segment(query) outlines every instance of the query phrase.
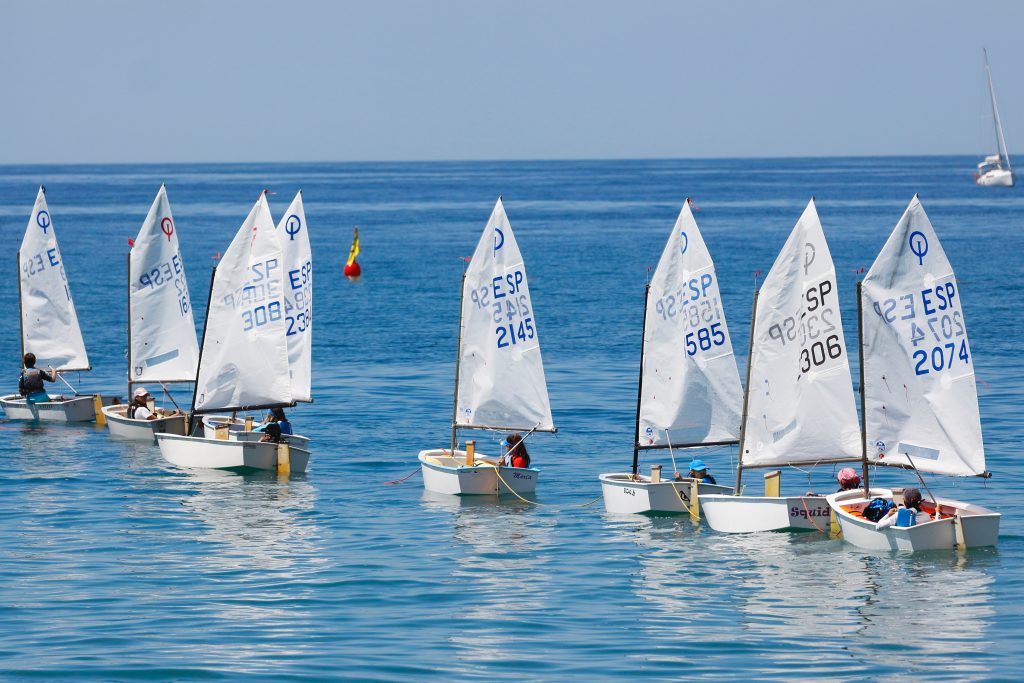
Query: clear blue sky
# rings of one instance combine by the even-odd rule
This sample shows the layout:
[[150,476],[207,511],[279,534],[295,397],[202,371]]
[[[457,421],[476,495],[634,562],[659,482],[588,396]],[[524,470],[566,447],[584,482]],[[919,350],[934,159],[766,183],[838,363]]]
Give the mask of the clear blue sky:
[[1024,2],[644,2],[562,1],[338,2],[306,0],[197,2],[0,0],[0,163],[707,157],[986,153],[994,146],[984,85],[981,48],[989,48],[1009,148],[1024,149]]

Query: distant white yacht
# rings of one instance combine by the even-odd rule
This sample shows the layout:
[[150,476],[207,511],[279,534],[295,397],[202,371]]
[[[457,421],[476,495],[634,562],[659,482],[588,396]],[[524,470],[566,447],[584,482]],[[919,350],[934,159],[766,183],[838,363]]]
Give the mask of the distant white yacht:
[[1006,147],[996,101],[986,50],[984,50],[985,68],[991,100],[993,118],[996,132],[997,146],[997,153],[986,157],[978,166],[978,170],[975,176],[977,184],[983,186],[1012,187],[1015,181]]

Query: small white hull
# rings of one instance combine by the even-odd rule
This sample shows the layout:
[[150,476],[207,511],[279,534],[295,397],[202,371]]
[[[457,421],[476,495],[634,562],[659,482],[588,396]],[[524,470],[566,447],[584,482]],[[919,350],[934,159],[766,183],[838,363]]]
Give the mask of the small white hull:
[[[952,549],[958,545],[958,534],[962,537],[963,545],[967,547],[995,546],[998,541],[1000,514],[979,506],[959,501],[939,498],[938,502],[943,518],[922,523],[909,527],[890,527],[879,530],[874,522],[864,519],[859,513],[875,496],[892,500],[892,492],[884,489],[871,490],[871,497],[865,497],[862,490],[845,491],[828,496],[827,500],[835,512],[842,531],[844,540],[858,547],[871,550],[912,552],[926,550]],[[922,506],[926,512],[933,513],[930,500],[926,500]]]
[[446,449],[432,449],[419,452],[424,487],[430,492],[459,495],[491,495],[508,494],[511,490],[520,495],[534,493],[540,471],[535,468],[498,467],[495,461],[477,453],[476,458],[477,466],[465,467],[465,451],[456,450],[452,458],[452,452]]
[[[94,395],[85,395],[70,397],[52,396],[50,401],[32,404],[28,404],[25,398],[17,395],[11,395],[0,398],[0,404],[8,420],[26,420],[60,422],[88,422],[95,420]],[[112,403],[114,397],[102,397],[103,405],[108,405]]]
[[185,415],[179,415],[149,420],[130,419],[126,415],[128,406],[123,404],[106,406],[102,409],[111,435],[118,438],[129,440],[155,442],[155,435],[161,433],[185,435]]
[[[647,476],[639,475],[635,481],[630,473],[609,473],[599,475],[606,510],[611,513],[635,514],[680,513],[689,513],[691,480],[687,479],[682,481],[664,480],[653,484]],[[698,503],[702,508],[705,495],[712,494],[732,495],[733,487],[714,484],[700,483],[698,487]]]
[[979,186],[1000,187],[1013,187],[1015,182],[1014,174],[1010,171],[1003,169],[989,171],[976,177],[976,182]]
[[[276,471],[278,459],[278,444],[269,442],[230,440],[216,440],[203,438],[165,434],[157,434],[156,439],[162,455],[168,462],[183,468],[220,469],[243,471],[256,470]],[[295,443],[290,443],[290,469],[292,473],[305,473],[311,452]]]
[[703,513],[710,527],[716,531],[728,533],[748,533],[774,531],[792,531],[803,530],[828,532],[830,523],[830,508],[824,496],[800,496],[784,497],[717,495],[710,495],[701,498]]

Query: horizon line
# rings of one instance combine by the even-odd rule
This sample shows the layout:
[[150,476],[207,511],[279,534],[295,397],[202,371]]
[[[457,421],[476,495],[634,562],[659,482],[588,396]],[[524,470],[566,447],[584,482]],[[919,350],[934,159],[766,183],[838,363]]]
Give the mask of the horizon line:
[[118,166],[142,166],[261,165],[313,164],[426,164],[521,163],[552,162],[574,163],[585,162],[634,162],[657,161],[754,161],[787,160],[850,159],[893,159],[968,158],[988,156],[963,153],[947,153],[943,154],[855,154],[821,155],[704,156],[684,157],[566,157],[506,158],[422,159],[368,159],[320,160],[193,161],[86,161],[64,162],[0,162],[0,168],[23,167],[33,167]]

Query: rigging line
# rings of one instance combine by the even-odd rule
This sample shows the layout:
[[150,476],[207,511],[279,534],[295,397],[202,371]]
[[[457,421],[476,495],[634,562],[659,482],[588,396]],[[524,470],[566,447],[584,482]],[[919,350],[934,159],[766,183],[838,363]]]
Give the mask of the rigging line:
[[[500,474],[500,467],[488,464],[488,466],[494,467],[496,476],[500,482],[504,484],[515,497],[524,502],[540,506],[547,506],[547,504],[525,498],[516,492],[504,479]],[[500,497],[500,488],[498,494]]]
[[175,407],[176,410],[181,411],[180,407],[178,405],[170,392],[167,387],[163,382],[158,382],[163,389],[165,394]]
[[383,485],[396,485],[401,483],[407,480],[420,471],[420,467],[418,467],[404,477],[394,480],[383,482]]
[[817,531],[824,533],[826,532],[821,528],[817,524],[813,519],[809,510],[807,506],[805,497],[801,496],[801,500],[808,519]]
[[76,396],[80,395],[79,394],[78,390],[69,383],[58,370],[55,374],[67,387],[73,391]]
[[674,475],[677,476],[679,475],[679,471],[676,462],[671,444],[671,440],[668,429],[665,430],[665,433],[669,448],[668,448],[673,466]]

